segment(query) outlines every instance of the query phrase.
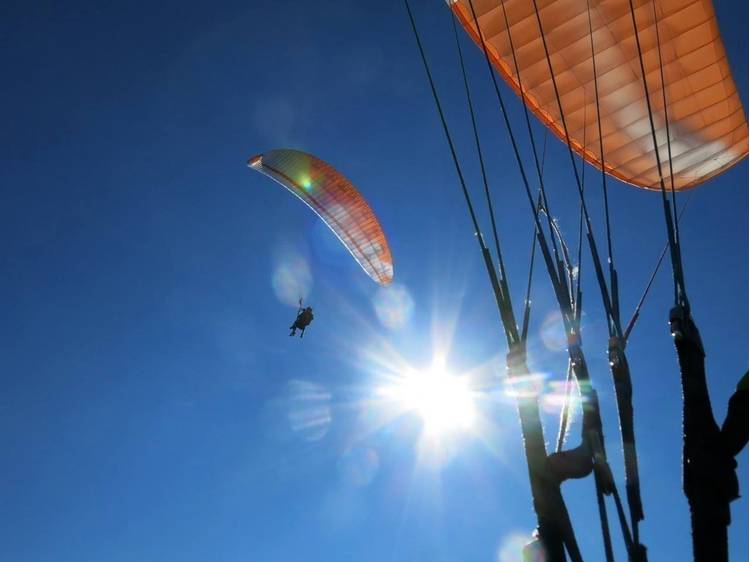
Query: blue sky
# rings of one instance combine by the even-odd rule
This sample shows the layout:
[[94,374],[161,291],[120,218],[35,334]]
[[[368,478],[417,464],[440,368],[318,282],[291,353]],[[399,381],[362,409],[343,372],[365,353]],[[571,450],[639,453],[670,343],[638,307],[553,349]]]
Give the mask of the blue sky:
[[[316,560],[401,561],[508,560],[535,525],[515,406],[502,392],[504,340],[402,3],[322,3],[289,2],[131,3],[109,6],[7,3],[2,8],[3,121],[0,202],[1,271],[0,370],[0,558],[14,562]],[[695,191],[681,229],[688,290],[708,355],[709,386],[719,420],[748,357],[748,160]],[[687,560],[690,555],[689,517],[681,486],[681,393],[675,355],[666,323],[672,297],[669,269],[661,271],[629,345],[645,512],[642,536],[653,560]],[[396,285],[388,291],[377,289],[312,213],[282,189],[244,166],[248,156],[279,146],[307,150],[332,163],[357,184],[380,218],[394,253]],[[412,413],[392,420],[374,395],[393,370],[429,368],[435,355],[445,355],[446,368],[486,390],[478,406],[482,422],[472,431],[445,436],[439,447],[424,447],[419,417]],[[513,295],[521,309],[532,225],[478,51],[469,49],[469,68],[475,88]],[[624,312],[632,310],[666,237],[658,196],[610,181],[610,192]],[[447,11],[441,1],[414,5],[472,188],[479,188]],[[605,358],[606,328],[589,262],[584,260],[584,346],[602,405],[608,452],[618,482],[622,477],[616,410]],[[530,347],[530,366],[553,380],[562,376],[565,364],[549,282],[540,269],[535,275]],[[564,147],[551,139],[547,165],[552,207],[568,237],[575,238],[578,205]],[[716,6],[735,78],[747,109],[747,6]],[[564,485],[585,558],[602,559],[592,481]],[[732,505],[731,559],[748,559],[748,504],[745,496]],[[302,341],[286,336],[300,291],[316,309],[316,320]],[[738,458],[742,494],[747,495],[747,449]],[[551,440],[557,413],[548,408],[543,419]],[[521,126],[520,105],[512,99],[514,125]],[[601,209],[601,197],[591,190],[590,206]]]

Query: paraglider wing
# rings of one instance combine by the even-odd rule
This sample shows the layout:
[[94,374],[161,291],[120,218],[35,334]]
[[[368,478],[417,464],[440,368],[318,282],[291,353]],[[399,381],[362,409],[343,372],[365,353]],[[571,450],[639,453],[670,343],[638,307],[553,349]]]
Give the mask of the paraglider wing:
[[253,157],[248,160],[248,166],[275,180],[307,204],[337,236],[359,264],[372,279],[382,285],[388,285],[393,279],[393,264],[390,249],[380,223],[367,203],[351,182],[329,164],[307,153],[289,149],[276,149]]
[[[693,188],[737,163],[748,154],[748,124],[730,69],[710,0],[652,0],[633,0],[661,159],[664,166],[668,152],[658,46],[661,46],[675,189]],[[590,9],[602,124],[605,171],[626,182],[649,189],[659,189],[659,180],[629,1],[536,0],[573,149],[594,165],[601,166],[588,14]],[[565,136],[533,3],[526,0],[503,0],[507,15],[507,24],[499,0],[455,0],[451,8],[467,32],[481,48],[480,35],[471,9],[473,5],[491,63],[517,93],[522,86],[528,108],[563,141]],[[509,28],[521,79],[515,72],[508,31]],[[658,22],[659,44],[657,40],[654,8]],[[665,180],[669,188],[669,173],[665,164]]]

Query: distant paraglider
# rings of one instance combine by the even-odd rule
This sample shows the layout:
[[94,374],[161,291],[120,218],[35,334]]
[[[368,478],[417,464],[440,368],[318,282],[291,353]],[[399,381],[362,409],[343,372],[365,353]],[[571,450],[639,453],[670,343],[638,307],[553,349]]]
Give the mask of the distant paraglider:
[[296,319],[290,327],[290,337],[295,336],[298,329],[300,330],[300,338],[303,338],[305,330],[310,324],[314,318],[312,306],[303,307],[301,298],[299,302],[299,307]]
[[357,262],[374,281],[383,286],[390,284],[393,278],[393,262],[388,242],[377,218],[366,201],[350,181],[330,165],[314,156],[300,151],[288,149],[277,149],[251,157],[248,161],[248,166],[278,182],[309,206],[337,236]]

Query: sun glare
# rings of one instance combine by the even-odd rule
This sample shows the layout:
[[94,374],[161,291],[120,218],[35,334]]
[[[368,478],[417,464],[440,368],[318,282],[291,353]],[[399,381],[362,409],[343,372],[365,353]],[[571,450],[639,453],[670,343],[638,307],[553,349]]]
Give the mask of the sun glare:
[[476,415],[476,411],[472,395],[464,380],[446,372],[442,366],[441,361],[436,361],[432,368],[426,371],[411,371],[394,384],[381,389],[381,394],[397,403],[400,410],[407,412],[416,412],[422,417],[425,434],[434,437],[458,430],[467,430],[473,425]]

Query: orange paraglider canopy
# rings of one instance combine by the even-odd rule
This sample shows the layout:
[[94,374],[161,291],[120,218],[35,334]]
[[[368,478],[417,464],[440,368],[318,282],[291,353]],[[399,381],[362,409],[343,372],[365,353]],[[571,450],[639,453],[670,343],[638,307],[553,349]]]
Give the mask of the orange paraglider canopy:
[[[670,187],[667,139],[660,66],[663,70],[675,189],[680,190],[697,186],[739,162],[748,152],[748,124],[730,70],[711,0],[633,0],[665,184]],[[601,166],[593,65],[595,60],[601,118],[605,171],[626,182],[649,189],[658,189],[660,185],[629,0],[536,0],[573,150],[595,166]],[[527,105],[561,140],[566,138],[533,3],[528,0],[471,0],[491,62],[518,94],[522,86]],[[451,8],[472,39],[482,47],[469,0],[456,0]],[[515,72],[508,30],[518,62],[520,77]],[[592,33],[588,32],[590,7]],[[590,36],[593,40],[593,61]],[[501,2],[507,14],[507,24]]]
[[276,181],[300,199],[314,211],[336,235],[359,264],[372,279],[382,286],[390,284],[393,278],[393,261],[388,243],[379,221],[366,201],[350,181],[329,164],[312,155],[293,149],[276,149],[251,157],[248,161],[248,166]]

